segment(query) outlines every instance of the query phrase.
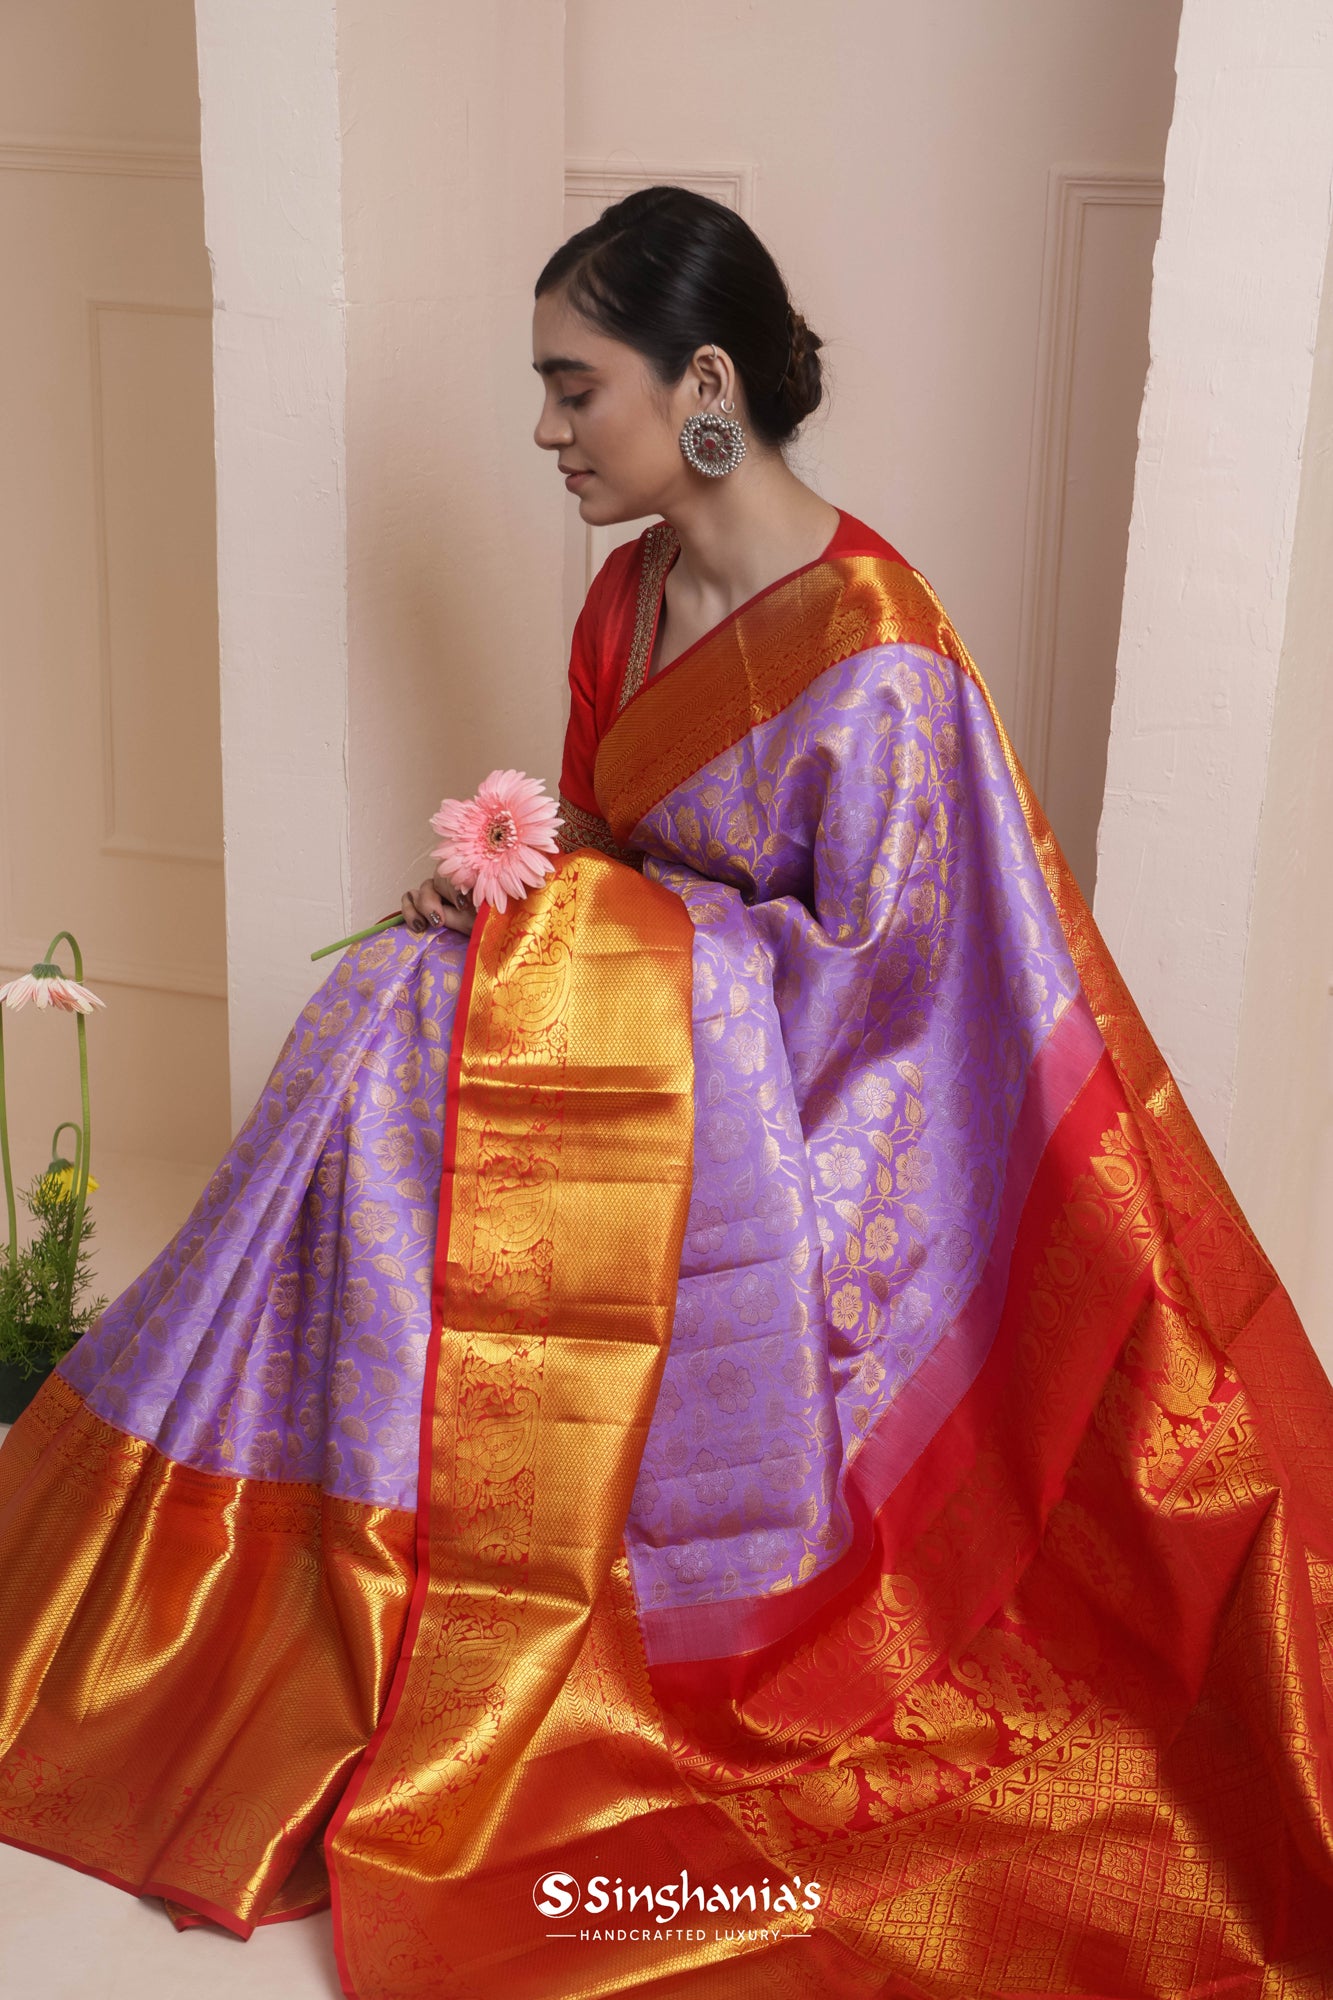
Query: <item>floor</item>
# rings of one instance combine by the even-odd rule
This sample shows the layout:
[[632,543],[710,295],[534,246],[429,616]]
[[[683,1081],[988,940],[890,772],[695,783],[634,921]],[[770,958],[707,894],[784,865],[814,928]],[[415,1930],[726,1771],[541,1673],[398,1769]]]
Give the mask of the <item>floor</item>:
[[[143,1900],[63,1865],[0,1843],[0,1996],[8,2000],[148,2000],[232,2000],[239,1991],[249,2000],[336,2000],[340,1993],[328,1911],[307,1919],[261,1928],[246,1942],[204,1928],[177,1933],[158,1899]],[[98,1192],[92,1197],[98,1227],[93,1243],[96,1290],[112,1299],[141,1272],[183,1222],[212,1169],[210,1164],[170,1162],[102,1152],[97,1157]]]
[[235,2000],[239,1992],[248,2000],[338,2000],[342,1992],[334,1959],[330,1913],[260,1928],[245,1942],[205,1928],[176,1932],[159,1900],[142,1900],[77,1871],[0,1844],[0,1993],[10,2000],[128,2000]]

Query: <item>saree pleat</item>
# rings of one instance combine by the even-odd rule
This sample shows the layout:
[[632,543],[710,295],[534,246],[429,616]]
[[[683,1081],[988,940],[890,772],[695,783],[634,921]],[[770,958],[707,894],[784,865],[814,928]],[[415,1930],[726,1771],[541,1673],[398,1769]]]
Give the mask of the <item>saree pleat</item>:
[[401,1643],[415,1567],[416,1421],[429,1320],[429,1264],[419,1293],[413,1280],[433,1239],[444,1068],[461,977],[462,941],[381,939],[348,954],[296,1022],[263,1094],[182,1230],[48,1378],[0,1451],[0,1837],[68,1862],[135,1892],[161,1894],[177,1926],[206,1919],[241,1934],[329,1902],[321,1838],[327,1819],[378,1719]]

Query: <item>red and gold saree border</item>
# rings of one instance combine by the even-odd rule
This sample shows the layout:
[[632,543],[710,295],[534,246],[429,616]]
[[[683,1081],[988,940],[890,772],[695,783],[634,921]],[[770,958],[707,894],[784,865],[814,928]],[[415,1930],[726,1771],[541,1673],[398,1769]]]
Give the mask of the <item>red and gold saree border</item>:
[[[0,1838],[136,1894],[162,1896],[177,1924],[208,1920],[244,1938],[258,1925],[309,1913],[328,1900],[319,1833],[377,1717],[399,1644],[411,1586],[413,1518],[400,1510],[332,1498],[313,1485],[225,1476],[180,1464],[93,1413],[70,1384],[53,1374],[15,1425],[4,1454],[5,1560],[0,1595]],[[152,1704],[135,1699],[151,1683]]]
[[678,897],[603,856],[584,850],[562,857],[544,885],[502,916],[489,911],[473,933],[451,1056],[441,1210],[423,1410],[417,1582],[403,1646],[382,1720],[331,1821],[326,1838],[340,1970],[348,1993],[367,2000],[437,1992],[451,1965],[503,1950],[484,1900],[467,1886],[491,1838],[493,1805],[568,1675],[617,1552],[669,1340],[693,1161],[692,926]]
[[760,596],[636,693],[600,742],[594,772],[594,790],[615,838],[623,843],[654,805],[758,724],[780,713],[830,666],[875,644],[911,643],[942,651],[947,622],[917,573],[900,563],[875,555],[851,555],[818,561]]

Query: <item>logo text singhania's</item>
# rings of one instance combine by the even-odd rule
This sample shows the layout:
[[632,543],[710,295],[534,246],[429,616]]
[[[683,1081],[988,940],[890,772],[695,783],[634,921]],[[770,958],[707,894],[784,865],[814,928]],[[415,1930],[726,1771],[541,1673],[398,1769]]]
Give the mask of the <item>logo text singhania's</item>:
[[588,1915],[598,1915],[613,1909],[624,1914],[642,1913],[668,1922],[691,1912],[729,1916],[744,1911],[779,1914],[796,1910],[815,1911],[822,1902],[822,1884],[817,1880],[804,1881],[800,1874],[775,1884],[766,1876],[759,1883],[725,1885],[692,1882],[687,1869],[674,1881],[656,1884],[626,1883],[621,1876],[592,1875],[584,1887],[568,1872],[556,1869],[538,1879],[533,1892],[535,1906],[542,1915],[551,1918],[565,1917],[581,1904]]

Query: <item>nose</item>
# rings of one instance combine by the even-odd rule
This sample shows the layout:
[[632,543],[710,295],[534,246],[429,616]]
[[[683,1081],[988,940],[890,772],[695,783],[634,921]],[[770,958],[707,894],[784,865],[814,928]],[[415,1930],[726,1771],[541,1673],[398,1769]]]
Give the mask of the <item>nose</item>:
[[533,434],[535,443],[542,449],[557,450],[572,440],[572,430],[568,420],[564,418],[548,397],[544,402]]

